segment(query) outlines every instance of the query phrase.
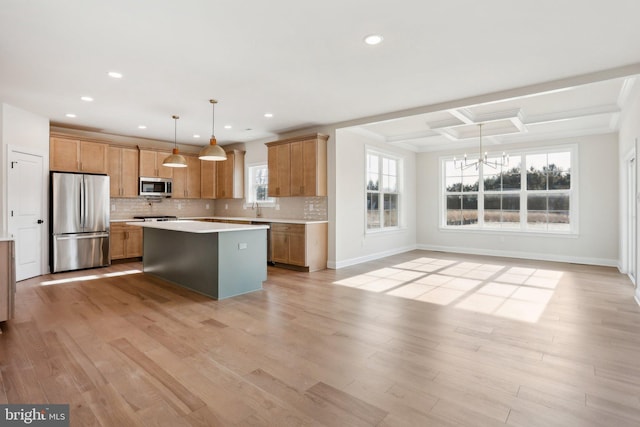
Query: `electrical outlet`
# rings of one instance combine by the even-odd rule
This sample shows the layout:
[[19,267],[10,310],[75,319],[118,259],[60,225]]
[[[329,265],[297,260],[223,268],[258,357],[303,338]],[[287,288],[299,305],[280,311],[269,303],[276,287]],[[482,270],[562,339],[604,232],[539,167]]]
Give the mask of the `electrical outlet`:
[[278,204],[275,205],[275,210],[279,210],[278,211],[280,210],[280,205]]
[[210,204],[208,203],[205,204],[205,209],[209,210],[208,209],[210,208]]
[[314,210],[314,206],[313,204],[309,204],[309,210],[312,211]]
[[238,245],[238,249],[241,250],[247,249],[247,243],[239,243]]
[[178,203],[178,210],[181,210],[182,208],[182,203]]
[[225,203],[225,210],[228,210],[228,204]]
[[113,204],[111,206],[111,211],[114,212],[116,211],[116,206],[117,205]]

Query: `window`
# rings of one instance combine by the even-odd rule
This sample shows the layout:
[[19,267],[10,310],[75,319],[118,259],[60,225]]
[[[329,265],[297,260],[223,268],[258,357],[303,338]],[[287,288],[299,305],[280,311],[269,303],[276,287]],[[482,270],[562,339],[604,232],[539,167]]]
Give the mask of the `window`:
[[268,196],[268,169],[266,164],[248,166],[247,171],[247,193],[246,200],[247,204],[257,203],[261,205],[275,204],[275,199]]
[[[576,231],[575,222],[571,220],[575,215],[571,208],[575,190],[575,176],[572,182],[572,160],[576,151],[576,147],[564,147],[556,150],[514,153],[506,165],[494,167],[485,164],[461,170],[455,159],[442,159],[443,181],[443,214],[442,223],[445,228],[492,229],[537,232],[556,232],[567,233]],[[502,158],[489,158],[489,162],[500,162]]]
[[399,185],[400,165],[400,160],[379,152],[368,150],[366,154],[366,209],[367,213],[366,220],[366,224],[367,230],[378,230],[392,228],[397,228],[399,225],[399,207],[400,189]]

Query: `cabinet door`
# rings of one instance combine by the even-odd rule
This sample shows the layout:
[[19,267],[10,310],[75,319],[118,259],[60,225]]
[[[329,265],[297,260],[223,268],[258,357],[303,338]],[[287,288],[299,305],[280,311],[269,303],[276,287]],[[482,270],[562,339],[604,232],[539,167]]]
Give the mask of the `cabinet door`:
[[156,168],[158,171],[158,177],[167,178],[173,178],[173,168],[165,166],[161,163],[172,154],[169,152],[157,152]]
[[304,172],[303,149],[303,142],[295,142],[290,144],[291,165],[290,170],[290,182],[291,186],[290,193],[291,196],[300,196],[304,194]]
[[121,195],[123,197],[138,197],[138,176],[139,178],[138,169],[139,165],[138,158],[138,149],[133,149],[121,148],[122,155],[121,158],[121,186],[122,190]]
[[275,197],[290,196],[290,169],[291,165],[290,148],[289,144],[281,144],[268,147],[268,174],[269,178],[268,195],[271,197]]
[[66,171],[75,172],[79,171],[79,157],[80,141],[71,139],[52,137],[50,140],[50,170],[55,171]]
[[110,197],[120,197],[122,187],[121,182],[122,160],[121,156],[122,152],[122,149],[115,147],[109,147],[108,154],[108,168],[107,172],[110,178]]
[[126,233],[124,225],[112,223],[110,229],[110,254],[112,260],[125,258],[125,245]]
[[127,226],[126,232],[125,249],[125,255],[127,258],[136,257],[141,257],[143,252],[143,231],[141,227],[133,226]]
[[288,263],[293,265],[304,266],[306,265],[306,253],[305,226],[301,224],[288,224],[289,250],[289,259]]
[[83,141],[80,141],[80,169],[82,172],[95,173],[107,173],[108,167],[107,168],[108,148],[108,144]]
[[281,232],[271,231],[271,253],[272,261],[277,262],[285,263],[289,263],[289,240],[287,232]]
[[187,156],[186,158],[188,166],[187,167],[187,181],[186,194],[188,198],[201,198],[201,190],[200,186],[201,180],[201,167],[200,165],[201,161],[197,157],[191,156]]
[[313,140],[302,141],[291,143],[291,196],[315,196],[321,194],[317,194],[317,142],[314,138]]
[[220,199],[227,199],[233,197],[233,166],[235,158],[233,153],[227,153],[227,159],[223,161],[218,162],[216,166],[216,197]]
[[156,162],[156,152],[147,150],[140,150],[139,155],[139,172],[140,176],[147,177],[157,177]]
[[208,199],[213,199],[217,196],[215,194],[216,176],[216,164],[219,162],[213,161],[200,161],[201,175],[201,198]]
[[187,192],[186,188],[187,186],[187,168],[176,168],[172,171],[173,175],[172,190],[172,198],[186,198]]

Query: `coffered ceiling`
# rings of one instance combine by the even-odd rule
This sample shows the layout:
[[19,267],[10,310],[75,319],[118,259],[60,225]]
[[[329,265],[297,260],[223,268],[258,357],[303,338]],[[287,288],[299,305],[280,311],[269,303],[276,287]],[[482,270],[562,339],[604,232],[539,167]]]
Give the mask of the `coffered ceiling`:
[[[403,1],[371,0],[277,1],[187,0],[173,3],[162,0],[27,0],[2,0],[0,7],[0,101],[47,118],[55,125],[167,141],[173,141],[173,115],[178,114],[178,142],[205,146],[211,131],[211,98],[217,99],[215,133],[221,143],[269,138],[288,131],[388,114],[629,66],[640,67],[640,1],[634,0],[585,1],[581,0],[514,1],[510,0]],[[405,144],[419,151],[443,143],[462,143],[476,132],[475,122],[483,121],[496,142],[588,127],[603,130],[618,115],[624,80],[560,92],[458,108],[364,127],[393,144]],[[373,47],[362,42],[367,34],[382,34],[383,42]],[[107,77],[109,71],[121,72],[120,80]],[[94,101],[80,100],[86,95]]]
[[362,125],[356,127],[358,131],[368,134],[391,144],[417,151],[428,151],[463,147],[476,144],[481,130],[484,143],[491,145],[609,133],[617,131],[622,110],[626,102],[631,99],[632,94],[639,93],[638,76],[630,76],[551,91],[490,102],[470,105]]

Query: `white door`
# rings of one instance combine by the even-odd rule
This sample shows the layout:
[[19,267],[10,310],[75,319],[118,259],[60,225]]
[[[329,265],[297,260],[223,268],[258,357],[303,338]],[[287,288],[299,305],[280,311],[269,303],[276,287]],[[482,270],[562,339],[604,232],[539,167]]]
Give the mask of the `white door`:
[[8,176],[8,194],[9,232],[15,240],[16,270],[16,280],[22,280],[43,274],[43,239],[48,227],[45,222],[43,164],[43,157],[41,156],[10,149],[9,153]]
[[629,160],[628,165],[628,220],[629,239],[628,246],[628,275],[636,286],[638,285],[636,278],[637,278],[637,233],[636,227],[637,207],[637,184],[636,177],[637,173],[635,156]]

